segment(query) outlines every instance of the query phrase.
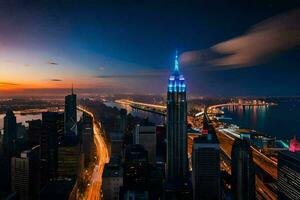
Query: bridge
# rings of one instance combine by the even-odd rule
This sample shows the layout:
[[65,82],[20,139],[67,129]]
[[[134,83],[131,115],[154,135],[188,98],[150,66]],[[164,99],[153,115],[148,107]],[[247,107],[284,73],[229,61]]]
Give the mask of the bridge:
[[[277,163],[271,159],[266,156],[261,152],[254,147],[252,145],[251,149],[252,147],[253,158],[256,165],[265,170],[266,173],[272,177],[272,178],[277,179]],[[165,116],[166,114],[166,106],[146,103],[138,102],[126,99],[121,99],[123,100],[116,100],[115,102],[120,104],[127,105],[131,106],[133,108],[162,115]],[[230,158],[232,145],[235,139],[236,138],[240,136],[230,131],[225,131],[221,129],[217,130],[217,135],[220,141],[221,147],[225,154]],[[217,108],[227,106],[239,106],[243,104],[235,103],[224,103],[226,104],[221,104],[213,105],[208,107],[208,111]],[[204,112],[200,112],[195,115],[195,117],[198,117],[204,114]],[[244,104],[247,105],[252,105],[250,104]]]
[[161,105],[153,104],[138,102],[126,99],[121,99],[119,100],[115,100],[116,103],[124,105],[128,105],[134,109],[136,109],[148,112],[154,113],[159,115],[166,116],[167,108],[166,106]]
[[[260,193],[267,199],[276,199],[276,194],[272,188],[270,190],[270,184],[268,187],[263,181],[264,177],[269,177],[274,180],[277,180],[277,162],[271,159],[255,148],[255,147],[251,146],[252,153],[253,157],[254,164],[261,170],[262,174],[256,176],[256,183],[259,187],[257,188],[264,189]],[[231,151],[234,140],[241,136],[230,131],[225,131],[221,129],[217,129],[216,133],[220,142],[220,147],[222,151],[223,156],[230,160],[231,158]],[[132,101],[132,100],[123,99],[121,100],[116,100],[115,102],[120,104],[127,105],[131,106],[133,108],[166,116],[166,106],[146,103]],[[214,109],[227,106],[261,106],[270,105],[266,103],[264,104],[250,104],[228,103],[223,104],[219,104],[210,106],[207,109],[208,113],[214,113]],[[192,144],[193,138],[196,136],[192,135],[189,135],[188,140],[188,147],[189,157],[191,156]],[[206,113],[202,111],[194,115],[194,117],[199,117]]]
[[[238,103],[226,103],[222,104],[219,104],[208,106],[207,109],[208,114],[219,114],[217,110],[214,110],[221,107],[232,106],[263,106],[274,105],[273,103],[269,104],[270,103],[261,103],[257,104],[256,102],[256,104],[252,103],[242,103],[244,104]],[[195,117],[199,117],[203,115],[205,113],[202,111],[197,113],[193,116]]]

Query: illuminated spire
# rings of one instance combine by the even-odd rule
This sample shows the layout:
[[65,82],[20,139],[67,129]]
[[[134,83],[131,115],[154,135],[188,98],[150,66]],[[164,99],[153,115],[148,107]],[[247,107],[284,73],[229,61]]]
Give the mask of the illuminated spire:
[[179,72],[179,67],[178,56],[178,52],[176,49],[175,62],[175,66],[174,70],[175,72]]

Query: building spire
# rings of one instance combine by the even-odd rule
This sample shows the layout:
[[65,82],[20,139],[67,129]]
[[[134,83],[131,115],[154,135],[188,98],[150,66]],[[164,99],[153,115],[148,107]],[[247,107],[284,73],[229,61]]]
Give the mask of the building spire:
[[179,67],[178,56],[178,52],[176,49],[175,61],[175,65],[174,70],[175,72],[179,72]]
[[71,90],[72,96],[74,94],[73,83],[72,81],[72,86]]

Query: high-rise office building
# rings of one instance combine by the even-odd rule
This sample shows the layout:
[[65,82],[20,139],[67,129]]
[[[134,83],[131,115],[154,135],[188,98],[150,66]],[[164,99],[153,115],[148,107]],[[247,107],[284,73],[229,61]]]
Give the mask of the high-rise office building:
[[66,96],[65,99],[65,108],[64,117],[65,127],[64,131],[65,135],[66,138],[70,139],[74,138],[77,134],[77,111],[76,94],[74,94],[73,89],[73,85],[72,88],[72,92],[71,94]]
[[156,126],[142,126],[139,124],[138,123],[135,127],[134,142],[135,144],[139,144],[144,146],[144,147],[148,153],[149,162],[153,164],[155,164],[156,158]]
[[179,64],[177,52],[176,53],[175,62],[175,66],[173,71],[169,79],[168,85],[167,100],[167,150],[166,181],[164,184],[164,199],[189,199],[191,194],[190,187],[188,166],[187,145],[187,111],[186,90],[185,79],[180,73],[179,68]]
[[25,125],[24,125],[20,122],[21,123],[17,123],[17,141],[18,139],[22,140],[26,140],[27,138],[27,134]]
[[111,156],[113,156],[117,157],[122,155],[123,154],[122,150],[123,152],[124,137],[123,133],[118,131],[116,132],[109,132],[110,139],[111,141],[111,145],[109,146],[111,146],[110,150]]
[[213,127],[210,127],[208,133],[200,136],[194,139],[193,143],[192,164],[192,173],[193,195],[193,200],[219,200],[221,192],[220,173],[220,148],[218,139],[214,131]]
[[166,126],[164,125],[158,125],[156,128],[156,160],[159,162],[166,162]]
[[18,199],[23,200],[35,200],[39,199],[40,185],[40,146],[38,145],[29,150],[23,151],[19,157],[15,157],[11,158],[11,187],[12,191],[16,193]]
[[148,180],[148,154],[144,147],[141,145],[136,145],[130,145],[126,147],[123,168],[124,166],[124,186],[125,190],[137,190],[142,191],[146,189],[147,188]]
[[120,158],[116,157],[111,157],[109,163],[105,165],[105,166],[103,174],[103,185],[102,183],[103,199],[106,200],[117,200],[121,198],[119,198],[120,192],[120,188],[122,187],[123,183],[123,167],[122,169]]
[[87,166],[91,160],[93,156],[92,154],[93,144],[94,146],[93,140],[93,136],[94,132],[93,127],[93,118],[89,115],[85,113],[84,112],[80,121],[81,129],[81,139],[82,151],[84,154],[84,160],[85,166]]
[[121,109],[120,112],[120,130],[121,132],[125,132],[127,125],[127,110],[125,109]]
[[58,148],[57,165],[57,176],[60,178],[73,178],[80,174],[80,145],[78,144],[76,145],[60,144]]
[[278,187],[277,192],[278,190],[277,198],[278,196],[278,200],[299,200],[300,198],[300,152],[294,151],[296,152],[288,151],[283,151],[278,153],[278,166],[277,164],[278,171],[278,184],[277,182]]
[[58,147],[61,142],[62,144],[64,125],[64,117],[63,113],[51,112],[44,112],[46,113],[42,113],[42,117],[43,133],[41,141],[41,154],[42,158],[47,160],[48,175],[50,179],[52,179],[57,177],[58,160]]
[[2,154],[0,160],[0,177],[1,175],[0,187],[5,191],[9,191],[11,183],[10,182],[10,176],[11,172],[10,163],[10,159],[17,154],[17,143],[16,145],[17,139],[17,125],[16,118],[12,110],[8,109],[4,118],[4,132],[2,140]]
[[8,158],[9,159],[13,156],[15,156],[17,152],[16,151],[17,130],[17,125],[16,118],[12,110],[8,109],[4,118],[4,126],[3,145],[3,151],[4,157]]
[[187,145],[187,112],[186,91],[185,78],[180,74],[179,67],[178,56],[176,52],[175,63],[175,67],[169,79],[167,97],[167,181],[172,182],[176,181],[183,182],[187,180],[188,174],[188,168]]
[[232,190],[234,194],[233,195],[235,200],[251,200],[255,199],[255,171],[252,154],[252,150],[251,150],[249,141],[246,139],[240,139],[236,138],[234,143],[232,147],[231,156],[231,160],[232,182]]
[[29,144],[31,147],[42,144],[41,143],[42,129],[42,121],[40,119],[36,120],[28,121],[28,139]]

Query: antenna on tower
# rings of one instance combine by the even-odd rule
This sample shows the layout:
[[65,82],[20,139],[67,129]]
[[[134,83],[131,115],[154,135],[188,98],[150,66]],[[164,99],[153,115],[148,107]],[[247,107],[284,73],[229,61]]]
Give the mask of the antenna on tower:
[[179,71],[179,67],[178,56],[178,52],[176,49],[175,62],[175,66],[174,71]]
[[74,93],[73,83],[72,81],[72,85],[71,92],[73,96]]

